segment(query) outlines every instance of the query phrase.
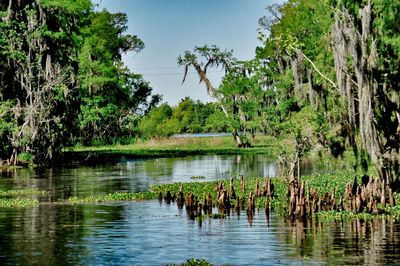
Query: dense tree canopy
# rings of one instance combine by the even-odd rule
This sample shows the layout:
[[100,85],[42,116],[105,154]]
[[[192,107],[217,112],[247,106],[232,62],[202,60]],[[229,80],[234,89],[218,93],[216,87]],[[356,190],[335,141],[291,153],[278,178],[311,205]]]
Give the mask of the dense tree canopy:
[[[246,136],[246,133],[263,132],[293,140],[296,152],[292,169],[298,168],[299,158],[307,149],[326,146],[334,156],[340,155],[347,149],[352,149],[357,160],[355,168],[361,167],[365,172],[368,167],[367,161],[371,159],[375,165],[381,178],[388,184],[393,183],[398,176],[400,159],[400,126],[399,69],[400,41],[399,37],[400,5],[399,1],[366,0],[352,1],[332,0],[328,1],[308,0],[290,0],[282,5],[273,5],[266,8],[267,14],[259,20],[261,45],[257,47],[255,59],[248,62],[231,60],[233,54],[225,54],[214,46],[200,48],[196,47],[193,52],[186,51],[184,55],[178,58],[178,63],[185,66],[185,76],[189,66],[193,66],[223,111],[234,135]],[[220,86],[216,89],[209,81],[206,75],[207,67],[222,64],[227,71]],[[238,145],[251,142],[240,138]]]
[[[258,58],[266,60],[275,89],[278,93],[277,98],[293,99],[302,114],[311,107],[316,116],[311,116],[318,126],[308,135],[321,144],[330,147],[333,154],[339,154],[347,147],[351,147],[359,160],[359,164],[366,170],[368,157],[374,162],[381,178],[388,183],[392,183],[399,172],[399,97],[398,59],[400,43],[398,23],[400,14],[398,1],[332,1],[325,3],[313,0],[292,0],[281,6],[268,7],[269,14],[260,20],[262,26],[270,31],[270,37],[260,36],[264,44],[256,50]],[[302,127],[300,134],[304,134],[309,127]]]
[[140,121],[138,129],[140,135],[145,138],[154,137],[166,137],[174,134],[187,133],[198,133],[221,132],[227,132],[228,128],[228,124],[222,112],[215,103],[207,103],[205,104],[198,101],[194,101],[188,97],[181,100],[177,106],[172,107],[165,103],[153,109]]
[[14,164],[24,159],[32,159],[39,164],[50,161],[59,155],[64,145],[80,141],[87,143],[96,138],[111,140],[126,132],[139,114],[145,113],[161,99],[158,95],[148,102],[151,91],[150,85],[139,75],[132,73],[122,64],[121,54],[130,51],[139,52],[144,46],[143,42],[136,36],[125,34],[127,19],[125,14],[112,14],[106,11],[94,12],[90,0],[69,1],[59,0],[29,0],[13,1],[0,2],[0,76],[0,151],[2,160],[7,159],[9,164]]

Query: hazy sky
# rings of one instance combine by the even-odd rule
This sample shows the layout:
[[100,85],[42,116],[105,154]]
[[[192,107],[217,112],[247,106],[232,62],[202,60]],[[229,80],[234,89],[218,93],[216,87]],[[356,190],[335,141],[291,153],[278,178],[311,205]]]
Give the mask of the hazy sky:
[[[141,38],[145,44],[145,49],[139,53],[129,53],[124,56],[124,62],[134,72],[143,74],[144,79],[149,81],[155,92],[163,95],[163,100],[174,105],[188,95],[195,100],[208,101],[212,100],[207,94],[204,84],[199,84],[199,79],[192,68],[187,79],[182,86],[183,68],[177,65],[177,57],[186,50],[191,50],[196,46],[215,44],[223,49],[233,49],[235,57],[242,60],[249,59],[254,56],[255,47],[258,45],[257,36],[258,19],[265,14],[265,7],[273,3],[283,2],[283,0],[92,0],[100,5],[97,9],[106,9],[112,12],[125,12],[128,16],[128,32]],[[213,85],[217,87],[223,72],[219,69],[210,69],[208,73]]]

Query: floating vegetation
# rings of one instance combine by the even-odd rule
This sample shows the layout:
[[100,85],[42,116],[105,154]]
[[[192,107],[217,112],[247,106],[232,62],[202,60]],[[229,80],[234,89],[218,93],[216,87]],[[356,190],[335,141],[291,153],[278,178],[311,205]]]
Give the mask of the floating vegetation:
[[[326,174],[316,174],[302,177],[289,185],[288,179],[279,177],[271,178],[261,178],[237,176],[232,177],[228,180],[216,181],[163,184],[155,184],[151,186],[149,192],[121,192],[82,198],[73,197],[69,200],[74,203],[91,203],[111,201],[147,200],[154,199],[163,200],[168,204],[176,201],[179,208],[185,207],[188,215],[191,219],[198,218],[225,219],[227,212],[232,209],[239,211],[244,208],[250,216],[254,213],[255,209],[265,209],[267,216],[272,209],[276,213],[287,215],[291,218],[330,220],[340,220],[357,218],[364,219],[369,219],[383,215],[400,216],[400,206],[394,204],[400,201],[400,195],[391,191],[389,188],[381,189],[379,181],[355,175],[354,171],[341,171],[336,173]],[[218,214],[212,214],[213,207],[218,207]]]
[[[286,214],[291,218],[298,218],[303,219],[310,218],[315,215],[322,219],[351,219],[356,218],[365,219],[369,219],[379,215],[398,215],[400,210],[396,205],[399,199],[397,193],[393,192],[392,187],[388,186],[378,178],[373,178],[368,175],[364,174],[361,178],[348,176],[346,184],[340,186],[340,193],[337,193],[337,187],[332,187],[327,180],[320,182],[318,189],[308,184],[306,185],[307,179],[303,178],[300,182],[296,177],[292,177],[288,189],[288,205]],[[335,183],[334,180],[341,180],[334,177],[330,183]],[[322,186],[325,186],[325,191],[319,192]],[[332,191],[327,190],[331,187]]]
[[[177,201],[179,201],[179,194],[181,193],[181,199],[186,205],[195,206],[196,201],[202,204],[202,207],[215,206],[232,208],[239,206],[244,207],[251,192],[254,192],[257,182],[263,186],[259,185],[258,194],[260,197],[254,197],[254,203],[256,208],[264,208],[265,204],[265,197],[260,196],[265,194],[272,193],[265,190],[269,189],[264,187],[265,183],[269,180],[274,183],[274,191],[280,192],[276,195],[283,194],[285,189],[283,180],[280,178],[260,178],[248,177],[243,179],[246,184],[246,188],[243,188],[238,177],[232,177],[230,180],[199,182],[164,184],[159,184],[153,185],[149,188],[158,195],[165,195],[168,193],[177,197]],[[278,205],[276,196],[270,198],[272,205]],[[190,203],[188,197],[191,198]]]
[[214,213],[216,214],[211,214],[209,217],[212,219],[226,219],[227,217],[227,215],[223,213]]
[[39,203],[37,200],[29,199],[0,199],[0,208],[19,208],[34,207],[40,204]]
[[204,259],[200,259],[192,258],[190,259],[189,259],[185,262],[180,265],[183,266],[210,266],[213,264],[211,264],[207,261]]
[[315,217],[320,221],[333,221],[331,220],[339,221],[337,220],[344,221],[352,220],[354,219],[369,220],[382,216],[387,216],[385,215],[376,215],[364,212],[360,213],[357,213],[349,211],[343,210],[345,211],[322,211],[316,214]]
[[191,176],[190,179],[204,179],[207,177],[203,176]]
[[48,192],[40,190],[29,188],[26,189],[17,189],[4,191],[0,191],[0,204],[0,208],[21,208],[34,207],[38,205],[39,201],[35,199],[23,198],[20,197],[44,195]]
[[134,193],[130,192],[115,192],[117,193],[112,193],[104,195],[94,195],[82,198],[74,197],[72,197],[68,200],[73,203],[96,203],[100,202],[121,201],[143,200],[157,199],[157,195],[153,192],[138,192]]
[[44,195],[48,193],[46,191],[29,188],[25,189],[18,189],[14,190],[0,191],[0,195],[1,197],[18,196],[27,196],[40,195]]

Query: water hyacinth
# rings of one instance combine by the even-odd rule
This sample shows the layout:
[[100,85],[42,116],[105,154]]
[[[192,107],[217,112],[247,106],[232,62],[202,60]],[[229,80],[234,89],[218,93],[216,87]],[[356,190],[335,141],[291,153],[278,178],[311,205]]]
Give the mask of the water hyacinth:
[[17,196],[28,196],[39,195],[43,195],[47,194],[47,192],[42,190],[39,190],[31,188],[28,188],[24,189],[17,189],[4,191],[0,191],[0,197]]
[[104,195],[96,195],[88,196],[83,198],[73,197],[72,197],[68,200],[73,203],[97,203],[101,202],[120,201],[144,200],[156,199],[157,195],[153,192],[138,192],[134,193],[130,192],[115,192],[117,193],[112,193]]
[[21,208],[34,207],[39,205],[39,204],[38,200],[26,199],[0,199],[0,208]]
[[203,176],[191,176],[190,179],[204,179],[207,177]]
[[44,195],[48,192],[31,188],[27,188],[25,189],[17,189],[4,191],[0,191],[0,208],[23,208],[34,207],[39,205],[39,201],[35,199],[26,198],[24,197],[35,196]]
[[185,262],[179,265],[184,266],[211,266],[211,264],[207,261],[204,259],[200,259],[193,258],[189,259]]

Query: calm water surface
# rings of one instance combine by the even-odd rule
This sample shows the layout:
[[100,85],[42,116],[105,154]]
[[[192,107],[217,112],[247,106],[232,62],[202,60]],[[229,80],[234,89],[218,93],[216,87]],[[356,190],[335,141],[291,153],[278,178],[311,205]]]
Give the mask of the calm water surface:
[[[8,172],[0,172],[0,188],[5,189],[32,187],[51,192],[46,200],[51,201],[67,199],[72,196],[83,196],[116,192],[133,192],[146,191],[152,183],[162,183],[205,181],[225,179],[233,175],[239,175],[267,177],[276,176],[274,160],[263,155],[231,155],[227,156],[221,155],[213,155],[209,156],[191,156],[175,158],[141,159],[123,159],[119,161],[93,167],[79,167],[75,168],[34,170],[24,169]],[[203,176],[205,179],[192,179],[193,176]]]
[[263,211],[257,212],[252,219],[248,218],[246,212],[232,213],[225,219],[190,220],[185,209],[181,210],[173,203],[169,205],[155,201],[145,201],[92,205],[71,205],[64,200],[72,196],[81,196],[119,191],[144,191],[150,184],[171,182],[192,181],[191,176],[205,176],[205,180],[223,179],[232,175],[275,176],[275,166],[272,160],[261,155],[249,156],[193,156],[181,158],[139,160],[124,160],[97,167],[79,167],[72,169],[21,170],[16,172],[1,172],[0,177],[0,189],[32,187],[48,191],[48,195],[38,198],[42,202],[38,207],[19,210],[13,209],[0,209],[0,265],[159,265],[183,262],[191,257],[204,258],[215,264],[277,265],[324,264],[354,265],[393,264],[400,263],[400,257],[397,252],[400,241],[400,224],[391,220],[358,221],[338,223],[293,223],[273,214],[268,218]]

